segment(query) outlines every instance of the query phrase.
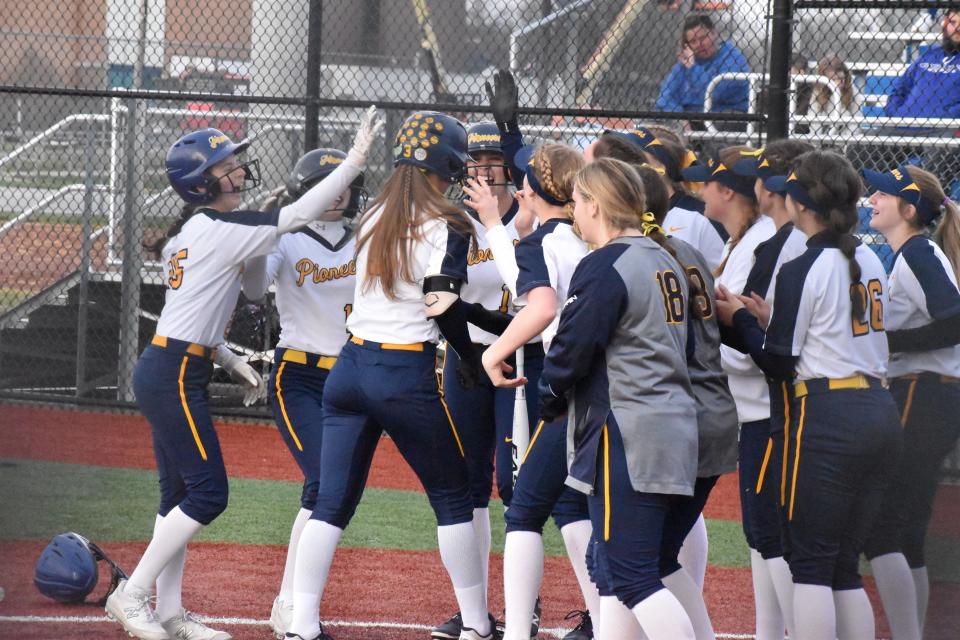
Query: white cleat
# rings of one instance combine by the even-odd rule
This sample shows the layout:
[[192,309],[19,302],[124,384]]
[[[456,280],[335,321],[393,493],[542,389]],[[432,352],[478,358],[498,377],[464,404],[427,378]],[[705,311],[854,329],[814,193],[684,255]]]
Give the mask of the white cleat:
[[131,589],[127,591],[127,580],[121,580],[117,587],[106,601],[105,610],[109,619],[120,623],[129,636],[143,640],[169,640],[169,636],[159,622],[154,612],[150,606],[150,593]]
[[270,619],[270,623],[277,640],[283,640],[284,637],[291,624],[293,615],[293,604],[285,602],[278,596],[273,603]]
[[232,636],[228,632],[212,629],[201,623],[195,615],[182,608],[180,615],[162,622],[161,624],[169,640],[232,640]]

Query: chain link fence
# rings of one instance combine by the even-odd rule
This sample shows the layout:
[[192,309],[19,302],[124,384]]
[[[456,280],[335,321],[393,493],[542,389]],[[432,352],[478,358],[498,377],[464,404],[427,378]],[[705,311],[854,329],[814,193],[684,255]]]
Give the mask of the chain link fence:
[[[701,155],[735,143],[761,146],[768,137],[792,136],[841,151],[859,167],[891,167],[905,161],[923,163],[960,197],[960,56],[948,54],[959,46],[960,14],[949,14],[950,2],[731,0],[354,0],[85,0],[73,3],[39,0],[8,4],[0,16],[0,395],[44,397],[105,404],[130,405],[132,365],[153,333],[164,296],[164,270],[141,247],[165,232],[181,207],[166,182],[162,161],[170,144],[185,131],[213,125],[234,139],[249,138],[263,174],[262,192],[249,194],[245,207],[256,208],[267,192],[281,184],[303,150],[323,146],[348,148],[361,110],[373,101],[386,111],[388,134],[367,169],[367,183],[373,193],[389,171],[393,133],[410,110],[428,108],[451,112],[468,122],[489,118],[483,86],[497,68],[510,68],[518,79],[526,135],[585,147],[604,129],[657,123],[673,130]],[[241,298],[226,336],[229,345],[267,370],[278,331],[273,303],[253,304]],[[240,394],[220,371],[211,389],[212,403],[222,411],[240,410]],[[892,257],[882,238],[869,233],[867,208],[859,232],[889,264]]]

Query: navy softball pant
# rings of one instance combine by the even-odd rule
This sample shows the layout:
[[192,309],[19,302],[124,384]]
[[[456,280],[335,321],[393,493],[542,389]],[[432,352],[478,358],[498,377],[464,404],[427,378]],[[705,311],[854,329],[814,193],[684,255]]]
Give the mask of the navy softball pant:
[[323,400],[323,430],[318,495],[312,517],[343,529],[349,523],[361,498],[376,447],[384,430],[393,439],[399,451],[421,481],[440,526],[472,522],[473,509],[462,443],[443,403],[436,376],[435,346],[429,343],[410,345],[385,345],[353,337],[344,347],[326,381]]
[[798,391],[791,410],[790,444],[787,468],[790,472],[786,507],[790,542],[789,566],[795,583],[828,586],[836,591],[862,588],[858,564],[868,536],[878,517],[891,472],[898,462],[901,436],[896,405],[889,392],[873,379],[867,389],[828,389],[826,379],[805,381],[806,393]]
[[762,469],[764,475],[771,471],[770,465],[773,449],[771,419],[741,423],[738,449],[739,463],[739,483],[743,531],[749,547],[759,552],[763,558],[768,559],[783,556],[780,528],[781,522],[777,504],[757,488]]
[[889,553],[903,552],[911,569],[925,566],[924,544],[944,459],[955,446],[960,435],[960,380],[944,378],[937,374],[923,373],[919,375],[895,379],[891,382],[890,389],[898,405],[903,429],[903,447],[899,464],[888,491],[884,498],[880,517],[864,551],[869,559]]
[[325,382],[335,357],[277,347],[268,383],[268,397],[279,432],[304,476],[301,498],[302,508],[312,511],[315,507],[318,488],[323,427],[323,410],[322,401]]
[[[504,504],[509,507],[513,491],[512,456],[512,436],[515,390],[496,388],[482,371],[479,386],[470,390],[463,390],[456,373],[460,360],[455,351],[448,346],[445,352],[443,367],[443,395],[460,436],[466,456],[474,508],[488,507],[495,471],[498,492]],[[531,432],[535,429],[537,414],[537,385],[543,366],[544,355],[541,343],[531,343],[524,347],[524,375],[529,379],[526,386],[528,419]],[[477,344],[473,346],[480,354],[488,345]],[[512,358],[507,362],[513,366]]]
[[568,473],[566,449],[567,419],[565,414],[551,422],[540,421],[532,435],[527,451],[524,455],[513,493],[511,503],[505,514],[506,532],[517,531],[529,531],[542,533],[544,525],[552,514],[557,527],[562,528],[568,524],[590,518],[586,496],[565,484]]
[[593,528],[593,540],[587,560],[592,579],[602,596],[615,596],[630,609],[664,587],[660,579],[680,569],[677,556],[685,538],[701,513],[717,477],[698,479],[692,496],[639,492],[634,489],[630,480],[621,434],[611,412],[602,434],[597,463],[598,475],[594,493],[588,497],[589,512]]
[[177,505],[189,517],[206,526],[226,509],[228,498],[228,482],[219,442],[208,408],[208,386],[213,368],[211,350],[206,347],[173,339],[157,337],[143,352],[136,365],[133,378],[134,391],[139,408],[150,424],[159,479],[161,497],[158,515],[165,516]]

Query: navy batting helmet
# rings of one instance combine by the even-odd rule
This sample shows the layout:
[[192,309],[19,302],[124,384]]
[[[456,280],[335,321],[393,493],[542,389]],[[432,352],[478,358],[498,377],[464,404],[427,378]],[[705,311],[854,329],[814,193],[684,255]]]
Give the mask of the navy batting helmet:
[[[246,140],[236,143],[218,129],[206,128],[186,134],[177,140],[170,148],[166,157],[166,168],[168,179],[173,189],[187,202],[193,204],[206,204],[212,202],[220,193],[219,180],[209,175],[208,170],[231,155],[239,154],[246,150],[250,143]],[[251,186],[236,190],[237,192],[248,191],[260,185],[259,161],[254,159],[240,165],[244,172],[244,182],[251,182]]]
[[[328,176],[341,164],[346,160],[347,154],[340,150],[331,148],[320,148],[308,152],[299,159],[292,170],[286,181],[286,191],[294,201],[299,198],[314,185]],[[364,189],[364,174],[361,172],[350,185],[351,193],[349,203],[342,209],[344,217],[353,218],[365,204],[366,198],[366,193]]]
[[467,159],[467,134],[463,123],[449,115],[431,111],[420,111],[413,114],[406,119],[397,134],[393,151],[394,165],[409,164],[433,173],[452,183],[462,181],[465,174]]
[[98,580],[98,560],[104,560],[110,565],[112,573],[110,588],[105,596],[98,603],[105,604],[106,598],[127,575],[98,547],[79,534],[71,532],[58,535],[49,543],[39,557],[35,570],[34,584],[42,594],[57,601],[67,603],[81,603],[96,585]]
[[477,153],[484,152],[497,153],[502,154],[500,138],[500,132],[498,126],[493,121],[481,121],[467,126],[467,153],[472,156]]

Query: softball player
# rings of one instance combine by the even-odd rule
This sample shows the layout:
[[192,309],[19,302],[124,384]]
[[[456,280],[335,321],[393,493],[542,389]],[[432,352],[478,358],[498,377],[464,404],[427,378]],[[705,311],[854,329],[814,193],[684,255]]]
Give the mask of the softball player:
[[[770,405],[765,376],[749,356],[725,344],[721,348],[722,363],[737,406],[740,429],[738,460],[742,519],[745,536],[750,550],[755,600],[756,630],[759,640],[782,638],[786,624],[778,603],[766,559],[782,557],[779,518],[775,503],[757,498],[755,485],[770,435]],[[705,183],[701,194],[705,201],[707,217],[722,222],[730,236],[722,261],[716,272],[716,286],[742,293],[754,262],[754,255],[758,245],[775,235],[776,227],[771,218],[760,215],[754,188],[756,179],[735,174],[732,169],[741,158],[741,152],[751,150],[745,147],[729,147],[721,150],[719,159],[683,170],[684,178]]]
[[[889,298],[885,318],[891,356],[889,367],[890,390],[898,404],[903,432],[903,451],[899,465],[884,500],[881,515],[865,549],[894,638],[921,638],[929,591],[924,555],[924,542],[944,457],[955,447],[960,430],[960,331],[960,294],[957,287],[957,274],[960,269],[960,212],[956,203],[947,198],[936,176],[915,166],[902,166],[889,173],[863,171],[868,185],[875,190],[869,201],[873,209],[870,226],[885,236],[897,255],[889,279]],[[942,247],[924,234],[931,231]]]
[[[364,176],[362,172],[320,218],[294,233],[283,236],[276,251],[253,267],[249,262],[243,278],[243,294],[253,301],[263,298],[270,284],[274,282],[281,329],[268,386],[268,394],[278,430],[304,476],[299,511],[293,524],[280,591],[273,604],[270,621],[276,636],[282,639],[290,624],[293,611],[293,580],[297,546],[302,530],[315,506],[319,480],[319,467],[322,433],[322,397],[325,380],[346,338],[346,319],[352,307],[355,282],[355,239],[345,220],[354,218],[360,208]],[[295,201],[347,160],[347,153],[334,149],[315,149],[299,159],[287,179],[286,196]]]
[[[793,583],[789,568],[784,557],[783,527],[775,524],[770,504],[782,507],[786,492],[784,467],[786,460],[784,453],[787,400],[790,390],[787,382],[767,380],[770,401],[770,429],[757,477],[747,476],[743,482],[755,484],[754,492],[745,494],[768,503],[755,509],[757,527],[771,527],[760,539],[766,541],[776,535],[782,537],[779,548],[772,543],[762,542],[761,557],[766,573],[758,566],[754,573],[756,604],[757,635],[762,638],[782,638],[785,626],[790,636],[794,636],[793,615]],[[733,168],[736,174],[755,180],[755,193],[760,213],[773,221],[777,231],[769,239],[759,243],[754,251],[754,261],[741,292],[745,297],[756,295],[773,305],[775,289],[772,285],[782,265],[799,256],[806,250],[806,236],[794,227],[783,195],[768,190],[764,181],[775,175],[786,175],[797,157],[815,148],[808,143],[790,140],[777,140],[758,151],[746,152]]]
[[[511,294],[495,263],[496,257],[488,237],[488,225],[494,236],[501,234],[512,257],[513,243],[519,240],[516,219],[518,204],[509,189],[512,173],[508,170],[501,144],[500,130],[495,122],[480,122],[467,127],[468,175],[485,186],[483,197],[475,190],[465,185],[465,194],[477,196],[480,200],[467,199],[478,247],[469,253],[467,265],[468,283],[461,288],[461,298],[470,305],[468,312],[470,338],[478,354],[494,342],[510,321]],[[442,392],[463,444],[470,478],[474,512],[473,524],[480,543],[485,590],[487,586],[491,533],[488,507],[495,469],[498,492],[505,506],[509,506],[513,488],[511,440],[515,395],[513,389],[496,389],[484,373],[474,389],[463,389],[456,374],[460,362],[455,350],[444,351]],[[543,356],[542,344],[538,337],[524,346],[524,360],[528,394],[534,398]],[[432,630],[432,637],[439,640],[458,638],[463,623],[458,613]],[[527,403],[530,428],[535,426],[536,408],[534,403]],[[535,613],[531,638],[537,635],[539,613]]]
[[[145,640],[165,640],[168,636],[224,640],[230,635],[207,628],[180,606],[181,583],[187,543],[227,507],[227,480],[219,445],[207,405],[207,391],[214,355],[229,368],[242,369],[222,343],[224,330],[241,288],[240,275],[245,259],[273,252],[282,234],[293,231],[318,218],[361,171],[369,148],[380,127],[372,107],[365,115],[348,158],[328,180],[308,192],[297,202],[272,213],[236,211],[247,183],[259,184],[257,160],[241,163],[236,156],[248,147],[247,141],[236,144],[218,130],[206,129],[185,135],[172,146],[166,157],[167,174],[173,188],[187,204],[179,219],[168,232],[161,256],[168,267],[166,298],[154,338],[139,359],[134,374],[134,389],[140,408],[151,425],[161,487],[161,500],[153,538],[133,573],[108,598],[105,611],[130,634]],[[155,583],[158,591],[157,612],[151,610],[148,599]]]
[[723,231],[723,226],[704,217],[704,203],[690,195],[683,186],[680,166],[683,148],[670,142],[665,144],[644,127],[625,131],[607,130],[590,149],[592,157],[614,157],[635,166],[645,163],[663,171],[662,177],[669,199],[669,207],[664,223],[664,229],[668,234],[679,238],[696,248],[706,257],[711,270],[716,269],[722,259],[725,239],[717,230]]
[[[529,382],[526,378],[506,379],[504,374],[512,369],[505,363],[512,353],[540,334],[546,351],[559,319],[558,310],[566,298],[569,280],[577,263],[587,253],[587,247],[574,231],[569,215],[574,175],[584,165],[581,153],[558,143],[525,148],[514,155],[514,162],[525,174],[524,188],[518,194],[522,216],[525,208],[540,221],[537,230],[520,241],[515,251],[519,274],[516,280],[516,294],[523,307],[501,336],[484,352],[483,364],[492,382],[498,386],[513,387]],[[586,552],[592,531],[584,497],[563,484],[566,473],[565,454],[565,433],[561,421],[545,421],[541,419],[525,452],[506,516],[504,568],[506,619],[504,638],[511,640],[527,640],[543,573],[542,528],[551,514],[561,533],[588,609],[594,617],[598,614],[599,597],[586,569]],[[584,621],[580,626],[585,636],[592,637],[592,628]]]
[[396,136],[394,159],[396,167],[362,219],[357,232],[356,279],[353,310],[346,322],[351,335],[325,382],[319,490],[316,505],[298,543],[294,581],[294,612],[287,638],[327,640],[317,613],[337,544],[360,500],[374,452],[385,430],[420,480],[437,518],[440,555],[452,581],[463,624],[459,640],[484,640],[494,637],[493,619],[488,612],[479,547],[473,525],[473,508],[462,442],[440,395],[435,372],[435,353],[440,331],[460,357],[460,382],[469,389],[479,379],[479,358],[473,355],[459,288],[467,277],[467,256],[473,228],[467,216],[442,194],[463,178],[467,162],[465,128],[455,117],[435,112],[417,112],[406,119]]
[[[801,155],[789,177],[776,176],[765,181],[769,189],[786,194],[786,205],[797,228],[808,237],[807,252],[782,266],[777,277],[774,305],[765,334],[739,298],[724,291],[726,299],[718,301],[718,315],[724,324],[733,324],[753,356],[769,377],[794,383],[789,404],[787,526],[790,551],[787,557],[794,582],[794,623],[798,639],[874,638],[874,617],[857,569],[860,552],[879,512],[889,470],[898,460],[900,432],[894,400],[880,382],[887,372],[888,349],[884,326],[884,308],[888,307],[886,274],[876,254],[849,233],[858,220],[857,205],[862,189],[859,176],[847,160],[835,153],[814,151]],[[770,308],[763,303],[757,305],[762,318]]]
[[[668,543],[675,547],[670,561],[677,577],[685,578],[688,590],[699,594],[695,584],[674,562],[685,532],[674,538],[668,518],[678,501],[691,502],[697,473],[697,441],[696,408],[687,369],[689,291],[683,266],[656,242],[645,236],[637,212],[645,210],[642,182],[629,164],[602,158],[582,170],[575,181],[575,220],[585,240],[600,247],[580,262],[573,277],[554,340],[548,350],[540,383],[541,416],[549,420],[566,412],[569,397],[569,437],[572,444],[567,484],[587,494],[590,514],[603,557],[604,577],[600,581],[631,611],[649,640],[695,638],[694,628],[685,608],[661,580]],[[611,628],[604,609],[600,617],[601,637],[629,638],[633,629]]]

